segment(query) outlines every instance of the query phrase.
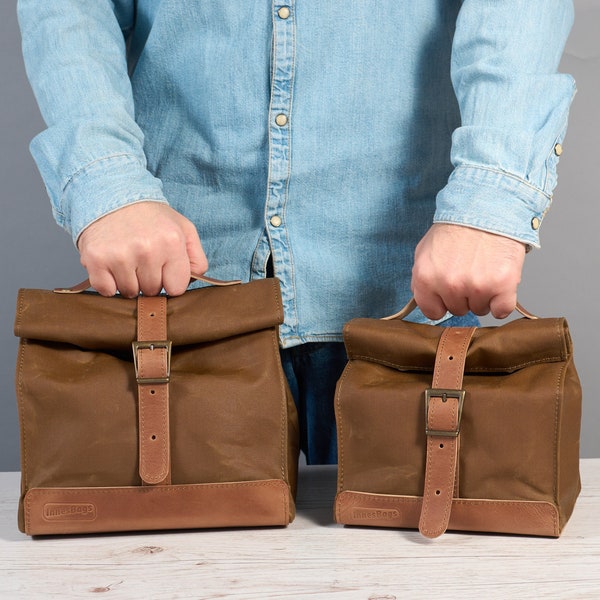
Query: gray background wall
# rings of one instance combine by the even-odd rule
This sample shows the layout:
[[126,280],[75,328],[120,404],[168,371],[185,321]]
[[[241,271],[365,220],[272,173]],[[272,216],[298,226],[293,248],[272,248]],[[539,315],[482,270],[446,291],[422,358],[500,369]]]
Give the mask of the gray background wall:
[[[566,316],[570,324],[576,351],[576,362],[584,389],[584,411],[582,427],[582,456],[600,458],[600,403],[597,394],[600,389],[600,361],[597,350],[598,340],[600,237],[597,230],[600,219],[600,199],[597,184],[600,168],[598,153],[600,136],[600,0],[575,0],[576,21],[562,64],[562,71],[570,73],[576,78],[579,91],[572,109],[569,129],[559,170],[559,182],[553,207],[543,224],[542,239],[543,248],[528,255],[519,300],[530,310],[542,316]],[[28,151],[29,140],[44,127],[25,76],[21,55],[14,0],[0,0],[0,166],[1,198],[0,227],[0,402],[0,470],[19,470],[19,444],[17,410],[13,382],[17,343],[12,332],[16,293],[19,287],[51,287],[75,283],[84,278],[85,274],[69,236],[54,223],[43,185]]]

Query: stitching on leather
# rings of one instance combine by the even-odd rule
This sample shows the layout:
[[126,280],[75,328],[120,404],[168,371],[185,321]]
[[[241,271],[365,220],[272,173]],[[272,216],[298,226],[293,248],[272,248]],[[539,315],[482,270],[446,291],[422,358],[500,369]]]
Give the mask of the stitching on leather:
[[[563,365],[558,374],[556,384],[554,438],[553,443],[553,496],[557,505],[559,504],[558,490],[559,484],[559,463],[558,458],[560,427],[560,421],[561,387],[563,381],[567,366],[567,361],[564,359]],[[559,341],[563,341],[562,330],[557,319],[556,324],[556,334]]]
[[[518,500],[511,501],[507,500],[467,499],[452,498],[452,504],[463,505],[467,507],[474,506],[497,508],[509,507],[524,508],[531,507],[543,512],[546,517],[550,516],[554,536],[560,535],[560,528],[558,522],[558,505],[548,501]],[[339,503],[344,505],[338,507],[338,522],[342,522],[342,511],[366,499],[373,501],[373,505],[368,505],[367,508],[376,508],[382,505],[392,506],[398,508],[408,505],[417,505],[423,502],[423,498],[416,496],[407,496],[379,495],[362,492],[345,491],[343,497],[339,499]],[[538,535],[549,535],[546,533],[538,533]]]
[[[169,383],[161,384],[161,393],[160,393],[162,417],[162,445],[161,481],[168,477],[169,473],[169,449],[170,443],[169,434]],[[161,333],[164,333],[164,338],[167,339],[167,318],[166,311],[167,299],[163,297],[159,304],[159,313]],[[165,361],[168,361],[168,357],[165,357]]]
[[[434,500],[430,495],[433,474],[431,469],[432,465],[433,444],[431,437],[428,437],[426,447],[426,466],[423,501],[419,523],[419,528],[425,533],[431,535],[432,533],[431,529],[427,527],[430,505]],[[440,376],[440,368],[441,358],[446,342],[448,330],[444,330],[438,343],[435,360],[432,387],[437,387]],[[430,406],[430,414],[426,415],[427,425],[430,420],[430,415],[432,421],[435,403]]]
[[[435,503],[435,499],[431,495],[434,475],[431,469],[433,461],[433,451],[435,440],[432,436],[427,439],[427,462],[422,511],[420,519],[420,527],[424,533],[431,535],[437,534],[441,527],[433,529],[427,526],[431,503]],[[447,328],[442,333],[436,353],[432,386],[437,388],[440,377],[441,364],[445,353],[445,348],[449,331]],[[430,412],[427,416],[427,422],[434,421],[434,414],[436,406],[435,401],[430,407]],[[445,523],[448,512],[447,502],[441,497],[444,509],[442,518]],[[455,474],[451,472],[448,476],[447,486]],[[444,491],[444,496],[448,493],[447,488]]]
[[[426,478],[425,482],[424,491],[430,490],[431,482],[431,452],[427,452],[427,457]],[[429,506],[430,502],[429,498],[429,494],[423,496],[422,514],[419,520],[426,524],[429,511]],[[431,442],[431,440],[428,440],[428,446]]]
[[207,489],[213,489],[243,487],[279,487],[282,485],[289,486],[285,481],[277,479],[278,480],[263,480],[240,482],[207,483],[189,484],[179,484],[159,486],[123,486],[107,487],[101,488],[97,487],[79,488],[32,488],[29,490],[27,502],[31,502],[31,495],[50,496],[59,492],[65,495],[80,496],[92,493],[97,494],[126,494],[149,493],[174,493],[178,491],[193,491],[200,488]]
[[16,331],[20,339],[18,359],[18,393],[19,419],[22,443],[22,468],[23,486],[27,490],[28,476],[28,461],[25,408],[23,385],[23,372],[25,360],[25,352],[28,345],[28,340],[21,337],[20,332],[23,308],[23,292],[21,289],[18,294],[17,324]]
[[462,339],[462,344],[459,352],[459,356],[460,364],[462,365],[460,369],[457,369],[456,378],[456,388],[461,387],[463,378],[467,352],[471,342],[474,333],[476,328],[472,327],[465,331],[464,335]]
[[[152,484],[159,483],[169,475],[169,430],[168,421],[169,417],[168,388],[162,387],[169,384],[160,384],[159,405],[159,416],[161,431],[161,445],[159,457],[158,473],[154,476],[154,469],[148,466],[148,460],[154,457],[154,453],[149,450],[145,442],[147,430],[146,423],[146,407],[148,400],[144,392],[138,387],[138,396],[140,415],[140,438],[139,442],[140,460],[140,474],[142,479]],[[144,297],[139,297],[138,302],[138,339],[146,340],[148,336],[147,332],[150,327],[146,313],[148,307]],[[158,311],[157,315],[158,323],[157,328],[161,331],[158,337],[167,338],[167,298],[158,296]],[[140,376],[144,377],[146,373],[145,361],[140,361]],[[156,303],[152,300],[148,302]],[[151,305],[149,310],[153,310]]]
[[279,380],[280,397],[283,399],[280,420],[280,429],[281,451],[280,460],[281,462],[280,471],[283,478],[287,479],[289,475],[287,465],[288,456],[287,443],[289,434],[288,429],[288,413],[287,394],[285,388],[286,384],[279,356],[279,343],[277,334],[275,329],[271,329],[271,343],[274,349]]
[[277,487],[281,487],[281,494],[282,512],[284,516],[284,520],[288,523],[290,522],[290,508],[288,498],[289,500],[289,490],[284,490],[282,486],[278,485]]
[[17,308],[15,324],[15,333],[17,337],[21,337],[21,327],[23,307],[23,290],[19,290],[18,295]]
[[[453,498],[451,503],[469,506],[475,505],[478,506],[529,506],[543,508],[550,510],[555,513],[557,508],[556,504],[546,500],[505,500],[485,499]],[[388,495],[383,494],[379,495],[366,492],[359,492],[347,490],[343,494],[356,500],[367,498],[373,500],[375,505],[380,504],[393,504],[416,503],[422,502],[422,497],[418,496]]]
[[[517,363],[501,368],[472,367],[465,371],[466,374],[473,373],[505,373],[509,374],[520,369],[537,364],[542,364],[556,362],[561,362],[565,359],[559,355],[553,356],[521,363]],[[425,366],[421,367],[419,366],[402,364],[378,359],[368,355],[353,355],[352,360],[362,360],[394,368],[398,370],[405,371],[432,372],[431,367]]]
[[[283,397],[283,405],[281,415],[281,473],[284,480],[289,480],[288,449],[289,438],[288,421],[289,419],[285,376],[282,369],[279,351],[279,334],[278,336],[279,324],[271,328],[271,341],[274,348],[276,359],[276,363],[280,384],[280,391]],[[277,319],[281,321],[284,317],[283,307],[280,301],[280,285],[274,277],[271,281],[271,289],[277,311]]]
[[566,320],[563,318],[559,319],[556,319],[555,324],[557,335],[562,349],[561,356],[562,360],[566,360],[569,354],[568,346],[569,346]]
[[[457,438],[453,438],[448,445],[448,452],[452,454],[449,459],[449,465],[454,468],[448,469],[447,486],[446,490],[444,492],[449,501],[444,499],[444,507],[443,520],[439,528],[436,529],[436,533],[438,532],[442,533],[446,529],[452,507],[452,496],[454,488],[455,479],[456,463],[458,459],[457,452]],[[453,411],[456,409],[453,406]],[[455,418],[453,414],[453,420]]]
[[[443,459],[449,466],[446,477],[446,486],[441,496],[437,499],[428,494],[424,495],[421,520],[423,524],[422,532],[432,535],[438,535],[445,530],[452,507],[452,495],[455,482],[456,466],[458,459],[457,439],[451,439],[446,442],[448,452],[452,454],[448,458]],[[455,366],[451,371],[455,389],[461,388],[462,383],[466,353],[470,344],[475,328],[461,329],[461,339]],[[443,330],[438,346],[434,368],[433,387],[437,387],[441,378],[441,372],[444,368],[443,363],[448,357],[446,350],[447,342],[451,334],[458,330],[453,328]],[[425,491],[430,492],[432,483],[435,478],[430,471],[434,449],[437,443],[437,436],[428,439],[427,446],[427,463]],[[443,509],[442,517],[436,528],[432,529],[425,526],[428,521],[429,509],[432,504],[441,504]],[[458,425],[457,404],[452,402],[450,415],[452,422]],[[435,402],[430,408],[430,415],[428,415],[428,422],[435,422],[434,412],[438,410]]]
[[[553,481],[553,496],[558,506],[559,502],[559,495],[558,491],[559,487],[559,480],[560,476],[559,467],[558,454],[560,441],[560,418],[561,398],[564,398],[564,380],[568,363],[565,362],[558,375],[556,382],[554,434],[553,447],[553,472],[554,476]],[[561,388],[563,392],[561,395]]]
[[138,390],[138,401],[139,407],[138,409],[140,417],[140,429],[139,434],[140,438],[138,442],[140,455],[140,470],[145,472],[140,474],[143,480],[146,473],[145,468],[146,463],[145,456],[145,445],[143,442],[145,435],[146,430],[145,423],[145,415],[146,411],[144,406],[145,402],[143,398],[143,392],[140,390]]
[[282,302],[280,302],[280,296],[281,294],[279,284],[274,277],[272,280],[272,291],[274,295],[275,303],[278,313],[277,312],[278,319],[283,320],[284,316],[284,312]]
[[289,486],[285,481],[279,480],[258,480],[260,481],[215,483],[189,484],[145,487],[141,486],[132,486],[121,489],[117,487],[111,488],[86,488],[76,489],[54,488],[33,488],[28,491],[25,500],[25,516],[26,532],[31,524],[31,510],[34,497],[41,497],[54,496],[57,491],[68,497],[89,496],[90,493],[108,495],[135,495],[141,493],[175,493],[179,491],[194,491],[200,489],[211,489],[249,487],[266,487],[281,488],[281,496],[283,503],[283,511],[286,522],[289,522],[289,505],[286,506],[286,494],[289,494]]
[[344,325],[343,332],[343,336],[346,350],[349,360],[352,360],[358,358],[364,358],[361,356],[355,356],[352,349],[353,346],[352,341],[351,322],[349,322]]
[[[344,491],[336,501],[336,516],[338,522],[342,522],[342,512],[354,506],[358,503],[367,499],[374,504],[368,504],[367,508],[375,508],[384,505],[402,508],[401,506],[422,504],[423,498],[418,496],[384,495],[377,495],[364,492]],[[453,498],[452,505],[475,506],[498,508],[508,507],[525,508],[531,507],[544,512],[546,517],[550,516],[552,523],[552,527],[555,537],[561,533],[558,521],[558,505],[548,501],[520,500],[463,499]],[[539,535],[548,535],[544,533]]]
[[[450,494],[450,501],[444,503],[445,508],[443,518],[443,526],[437,529],[435,533],[444,531],[449,520],[449,516],[452,508],[452,496],[456,480],[456,471],[458,460],[458,437],[450,440],[448,451],[452,453],[450,460],[450,464],[453,468],[449,469],[447,494]],[[476,328],[473,327],[465,330],[462,334],[462,339],[455,371],[455,388],[458,389],[462,387],[462,383],[467,352]],[[458,404],[453,402],[451,411],[452,422],[455,423],[457,428],[461,425],[458,421]]]
[[436,353],[434,367],[432,387],[438,387],[438,384],[440,376],[440,369],[442,357],[444,354],[444,349],[446,344],[448,332],[450,330],[444,330],[441,335]]
[[344,455],[343,430],[343,425],[342,404],[341,400],[342,394],[342,388],[346,378],[351,368],[352,364],[350,361],[344,369],[340,378],[335,398],[338,417],[337,421],[338,437],[338,490],[343,490],[344,482]]
[[23,386],[23,370],[25,361],[24,357],[28,342],[26,339],[21,339],[20,346],[18,366],[18,392],[20,420],[23,450],[22,455],[22,462],[24,482],[25,489],[27,486],[27,477],[28,469],[27,460],[28,456],[27,449],[27,443],[25,409]]
[[[494,368],[476,367],[471,368],[465,371],[467,373],[485,373],[489,372],[508,373],[537,364],[543,364],[552,362],[563,361],[568,357],[569,353],[565,353],[564,349],[560,354],[524,362],[513,363],[501,369]],[[352,355],[352,360],[363,360],[391,367],[400,370],[423,371],[428,373],[432,370],[428,367],[420,367],[413,365],[408,365],[390,361],[380,360],[368,355]],[[564,346],[563,341],[562,326],[564,319],[560,318],[555,318],[554,322],[556,334],[561,346]],[[347,340],[348,352],[350,355],[350,340]]]
[[25,501],[25,528],[27,532],[29,529],[29,525],[31,521],[31,503],[30,498],[26,496]]

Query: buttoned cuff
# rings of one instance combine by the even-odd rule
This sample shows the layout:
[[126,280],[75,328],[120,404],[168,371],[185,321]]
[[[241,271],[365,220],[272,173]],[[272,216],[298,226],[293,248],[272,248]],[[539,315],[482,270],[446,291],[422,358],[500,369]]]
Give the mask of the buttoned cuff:
[[60,202],[60,210],[55,210],[55,217],[58,223],[70,232],[76,245],[79,236],[86,227],[103,216],[127,205],[142,201],[154,201],[167,204],[160,180],[154,177],[135,157],[124,154],[111,156],[94,161],[75,173],[64,189]]
[[482,230],[514,239],[532,247],[540,248],[539,231],[543,219],[551,204],[551,197],[522,179],[505,172],[478,166],[462,166],[456,168],[445,187],[438,193],[434,222],[462,225]]

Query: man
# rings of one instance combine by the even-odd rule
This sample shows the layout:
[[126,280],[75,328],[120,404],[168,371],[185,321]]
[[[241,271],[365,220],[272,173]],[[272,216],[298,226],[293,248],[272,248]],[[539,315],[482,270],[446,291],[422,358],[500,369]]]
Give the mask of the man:
[[574,82],[556,71],[574,13],[569,0],[441,0],[328,2],[247,0],[65,0],[46,2],[19,0],[19,12],[27,70],[48,128],[32,141],[32,150],[48,189],[57,221],[72,234],[94,287],[103,295],[182,294],[192,273],[210,272],[215,278],[248,280],[275,274],[281,281],[285,320],[280,330],[283,363],[300,410],[304,450],[310,462],[335,462],[332,390],[344,361],[341,334],[343,323],[355,316],[379,317],[397,311],[413,293],[421,311],[413,319],[448,324],[473,323],[473,314],[504,317],[514,309],[526,248],[539,246],[539,227],[551,201]]

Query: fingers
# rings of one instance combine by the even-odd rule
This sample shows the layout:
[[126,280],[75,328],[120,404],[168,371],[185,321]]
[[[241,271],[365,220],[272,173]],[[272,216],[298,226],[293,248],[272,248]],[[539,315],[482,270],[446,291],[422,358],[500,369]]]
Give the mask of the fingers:
[[[153,245],[148,238],[141,239],[131,236],[126,238],[103,240],[91,240],[84,239],[81,245],[81,262],[88,272],[91,285],[102,295],[114,295],[117,291],[122,295],[128,298],[135,298],[140,292],[146,295],[155,295],[161,292],[163,262],[159,253],[153,252]],[[161,243],[161,239],[156,242]]]
[[517,292],[494,296],[490,302],[490,311],[493,316],[498,319],[502,319],[507,317],[515,310],[517,303]]
[[82,262],[87,271],[91,287],[95,289],[100,294],[108,297],[113,296],[117,293],[118,289],[117,283],[109,271],[95,271],[90,269]]
[[110,296],[119,291],[124,297],[135,298],[140,292],[146,295],[158,295],[163,288],[169,295],[180,295],[188,288],[191,270],[201,274],[207,270],[207,261],[194,225],[184,217],[166,205],[152,202],[144,202],[125,207],[100,219],[92,224],[81,234],[78,244],[83,266],[87,269],[91,284],[101,295]]
[[186,290],[190,282],[191,272],[189,261],[186,256],[178,259],[168,261],[164,266],[162,270],[162,285],[168,295],[175,296],[183,294]]
[[[153,263],[149,262],[140,264],[133,273],[132,281],[137,284],[138,291],[133,295],[130,293],[134,291],[133,287],[129,293],[129,297],[134,297],[140,292],[145,295],[150,296],[158,295],[163,288],[163,279],[162,275],[163,269],[162,265]],[[131,271],[125,277],[131,277]],[[122,281],[127,281],[124,277]]]
[[201,242],[196,229],[191,222],[187,221],[184,225],[183,229],[186,237],[186,250],[191,272],[196,275],[202,275],[208,270],[208,263],[206,256],[202,247]]
[[496,319],[503,319],[507,317],[515,310],[517,302],[516,290],[502,294],[492,295],[493,291],[485,292],[470,292],[466,290],[457,295],[449,292],[441,296],[436,293],[422,293],[420,287],[413,294],[418,305],[424,315],[433,320],[439,320],[448,312],[457,316],[463,316],[469,312],[479,316],[484,316],[491,313]]
[[440,289],[439,293],[431,291],[426,285],[416,283],[413,290],[413,295],[417,304],[425,316],[433,320],[438,320],[443,318],[448,312],[456,316],[464,316],[470,311],[477,315],[482,316],[489,313],[489,305],[487,305],[484,296],[482,300],[478,300],[466,290],[458,292]]
[[491,313],[495,318],[502,319],[510,315],[515,309],[517,302],[516,294],[497,295],[490,298],[490,294],[483,294],[464,292],[458,295],[448,293],[442,296],[435,293],[431,294],[415,291],[413,295],[417,304],[425,316],[433,320],[442,319],[448,312],[456,316],[463,316],[470,312],[478,316],[484,316]]
[[182,217],[180,221],[181,230],[183,234],[183,250],[185,251],[180,253],[165,264],[162,271],[162,280],[165,291],[170,295],[174,296],[182,294],[186,291],[192,274],[201,275],[205,273],[208,268],[208,263],[204,252],[195,226],[188,220]]
[[448,312],[461,317],[470,311],[479,316],[483,316],[491,312],[495,318],[505,318],[515,309],[517,298],[517,288],[519,284],[525,255],[525,248],[523,244],[514,240],[490,233],[456,225],[434,225],[417,246],[411,286],[415,299],[425,316],[433,320],[441,319]]
[[150,255],[136,249],[129,243],[128,250],[124,250],[122,255],[118,246],[114,246],[110,251],[101,252],[101,256],[94,256],[91,251],[82,254],[82,264],[87,269],[91,285],[100,295],[111,296],[118,292],[129,299],[138,296],[140,292],[146,295],[157,295],[162,290],[162,264],[152,260]]
[[413,285],[413,296],[419,308],[428,319],[437,320],[442,319],[448,311],[445,301],[437,293],[428,293],[420,291],[424,288],[420,285],[417,286]]

